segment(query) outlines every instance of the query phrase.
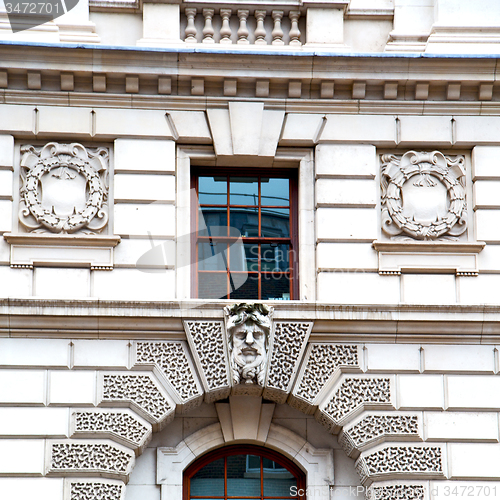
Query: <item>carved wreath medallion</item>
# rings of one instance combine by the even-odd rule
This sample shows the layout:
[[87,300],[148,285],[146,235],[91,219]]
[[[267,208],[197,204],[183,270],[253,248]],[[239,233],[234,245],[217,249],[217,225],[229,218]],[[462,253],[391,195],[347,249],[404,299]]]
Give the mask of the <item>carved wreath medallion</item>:
[[429,152],[409,151],[402,156],[388,155],[381,155],[382,165],[382,229],[387,235],[394,237],[403,233],[419,240],[433,240],[443,236],[455,237],[464,233],[467,227],[464,160],[463,156],[448,157],[437,151]]
[[80,230],[89,233],[100,232],[108,223],[108,207],[107,203],[108,189],[107,181],[108,167],[108,150],[104,148],[87,149],[79,143],[63,144],[52,142],[39,149],[29,144],[21,147],[21,175],[22,181],[19,219],[22,225],[30,232],[74,233]]

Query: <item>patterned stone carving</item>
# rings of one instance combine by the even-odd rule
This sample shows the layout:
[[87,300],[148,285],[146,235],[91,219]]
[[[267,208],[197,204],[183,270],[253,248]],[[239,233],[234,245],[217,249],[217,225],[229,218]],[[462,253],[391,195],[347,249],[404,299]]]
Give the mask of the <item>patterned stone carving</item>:
[[390,486],[376,487],[372,487],[367,490],[366,499],[369,500],[424,500],[424,492],[425,490],[423,485],[388,485]]
[[309,337],[312,326],[312,322],[276,322],[275,325],[273,347],[269,363],[266,386],[263,396],[267,399],[272,400],[280,404],[285,403],[291,388],[294,376],[300,362]]
[[442,461],[442,455],[441,448],[429,446],[415,447],[391,446],[365,456],[360,457],[356,462],[355,466],[358,473],[363,484],[368,480],[374,477],[384,476],[385,477],[399,477],[402,475],[435,476],[443,476]]
[[108,223],[108,161],[109,153],[106,148],[86,148],[79,143],[61,144],[52,141],[41,148],[25,144],[21,148],[21,180],[19,221],[28,232],[74,233],[78,231],[90,234],[99,233]]
[[208,403],[228,397],[230,392],[229,372],[225,348],[225,341],[223,333],[223,323],[220,321],[185,321],[184,323],[188,340],[206,392],[204,400]]
[[418,418],[416,415],[368,415],[353,426],[347,429],[345,427],[338,441],[348,456],[352,456],[356,450],[366,443],[381,437],[396,436],[400,438],[403,436],[408,436],[419,439]]
[[316,344],[311,344],[306,354],[305,367],[300,375],[292,396],[289,403],[294,407],[306,413],[310,411],[311,406],[317,404],[317,399],[321,392],[342,368],[350,370],[359,369],[358,350],[358,345],[340,345],[329,343],[320,343]]
[[437,151],[429,152],[409,151],[402,156],[390,155],[381,155],[382,167],[382,230],[391,237],[403,234],[417,240],[433,240],[442,236],[455,237],[464,233],[467,227],[464,156],[446,156]]
[[115,484],[100,482],[72,482],[69,487],[70,491],[70,500],[122,500],[125,490],[125,489],[123,484]]
[[332,396],[316,413],[316,418],[331,431],[335,430],[349,417],[353,416],[357,410],[367,406],[375,408],[392,408],[391,395],[391,380],[388,378],[351,378],[349,377],[344,379]]
[[88,475],[93,473],[97,473],[109,477],[117,476],[121,478],[126,479],[134,464],[135,455],[132,451],[118,445],[112,445],[107,443],[93,442],[52,442],[50,448],[50,466],[49,473],[59,475],[79,474]]
[[240,303],[224,309],[224,313],[232,380],[234,385],[242,384],[264,386],[267,367],[268,353],[274,309],[258,303],[252,304]]
[[141,422],[126,410],[118,411],[109,410],[101,411],[85,411],[75,411],[72,415],[72,437],[93,437],[97,435],[104,437],[109,437],[134,448],[144,446],[146,440],[151,434],[151,426]]
[[102,377],[102,403],[114,403],[128,406],[131,402],[146,419],[155,424],[160,424],[160,429],[174,418],[175,405],[153,380],[151,374],[104,374]]
[[197,399],[195,406],[200,405],[203,394],[194,374],[194,369],[189,360],[187,352],[182,342],[136,342],[136,364],[155,364],[176,394],[180,404]]

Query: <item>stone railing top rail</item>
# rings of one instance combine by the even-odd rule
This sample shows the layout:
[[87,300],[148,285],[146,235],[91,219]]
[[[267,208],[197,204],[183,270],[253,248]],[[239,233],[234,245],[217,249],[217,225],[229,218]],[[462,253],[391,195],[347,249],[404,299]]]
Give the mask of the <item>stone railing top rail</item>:
[[141,9],[143,3],[179,4],[184,7],[191,6],[230,6],[234,9],[245,8],[265,8],[269,9],[284,8],[288,7],[297,9],[310,7],[342,9],[346,10],[349,6],[352,0],[337,0],[333,1],[319,0],[215,0],[152,0],[89,0],[90,8],[104,9],[109,8],[113,9],[120,8],[128,8]]

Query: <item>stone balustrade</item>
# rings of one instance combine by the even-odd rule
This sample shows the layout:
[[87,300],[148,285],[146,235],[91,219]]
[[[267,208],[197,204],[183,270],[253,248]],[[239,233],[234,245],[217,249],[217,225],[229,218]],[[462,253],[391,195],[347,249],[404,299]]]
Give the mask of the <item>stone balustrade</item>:
[[227,45],[232,44],[243,46],[253,45],[260,46],[270,45],[275,46],[299,46],[303,43],[301,39],[303,30],[299,25],[302,13],[298,10],[273,10],[258,8],[254,10],[247,9],[215,8],[206,8],[186,7],[181,15],[181,24],[183,28],[184,42],[188,44],[202,43]]

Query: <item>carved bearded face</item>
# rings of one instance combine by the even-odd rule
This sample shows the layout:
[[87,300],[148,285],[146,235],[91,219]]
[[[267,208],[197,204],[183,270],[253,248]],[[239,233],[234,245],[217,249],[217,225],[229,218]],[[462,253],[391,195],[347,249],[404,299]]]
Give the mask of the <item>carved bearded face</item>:
[[[226,311],[227,319],[227,326],[230,355],[230,359],[234,383],[238,384],[242,383],[249,384],[263,385],[267,363],[267,356],[268,338],[270,330],[270,318],[259,311],[251,310],[252,305],[246,305],[248,310],[242,310],[236,311],[236,306]],[[239,308],[243,309],[242,304]]]

